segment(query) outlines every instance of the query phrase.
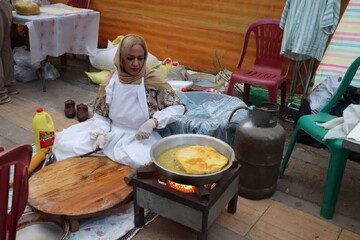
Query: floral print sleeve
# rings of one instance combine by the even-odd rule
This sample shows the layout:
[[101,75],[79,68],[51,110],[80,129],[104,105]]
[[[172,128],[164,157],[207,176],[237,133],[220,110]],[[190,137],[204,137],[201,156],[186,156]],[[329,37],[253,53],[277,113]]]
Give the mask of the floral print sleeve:
[[105,95],[104,97],[96,98],[94,105],[94,107],[93,112],[99,114],[101,116],[108,118],[109,116],[109,104],[105,103],[106,97]]
[[151,116],[157,111],[165,109],[167,107],[177,105],[181,105],[185,106],[181,100],[176,94],[174,91],[170,90],[164,90],[146,89],[146,94],[149,111],[149,115]]

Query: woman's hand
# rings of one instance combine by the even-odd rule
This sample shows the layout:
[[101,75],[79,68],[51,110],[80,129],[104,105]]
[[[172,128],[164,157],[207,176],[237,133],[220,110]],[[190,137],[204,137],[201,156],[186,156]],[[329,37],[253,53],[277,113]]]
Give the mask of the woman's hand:
[[155,119],[150,119],[145,122],[145,123],[141,125],[138,131],[135,136],[136,140],[141,140],[148,139],[151,134],[153,131],[153,130],[157,125],[157,120]]
[[105,135],[101,134],[99,134],[96,138],[96,139],[93,145],[93,150],[95,151],[97,149],[103,149],[104,146],[106,142],[106,138]]

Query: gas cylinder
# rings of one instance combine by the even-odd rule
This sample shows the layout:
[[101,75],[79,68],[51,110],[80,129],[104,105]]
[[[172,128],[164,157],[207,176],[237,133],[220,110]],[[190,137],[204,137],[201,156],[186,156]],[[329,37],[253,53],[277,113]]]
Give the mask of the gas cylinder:
[[[249,118],[242,121],[237,125],[233,147],[237,161],[241,164],[239,179],[239,195],[251,199],[263,199],[271,196],[276,189],[276,185],[285,142],[285,129],[275,120],[278,110],[278,105],[270,103],[264,103],[260,108],[254,106],[247,108],[249,111]],[[241,109],[241,107],[234,110],[230,118],[236,110]]]

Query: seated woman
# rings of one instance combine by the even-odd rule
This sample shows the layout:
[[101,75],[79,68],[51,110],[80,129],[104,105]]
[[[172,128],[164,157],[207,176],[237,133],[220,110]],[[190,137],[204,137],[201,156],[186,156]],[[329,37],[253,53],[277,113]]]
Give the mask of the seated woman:
[[72,126],[56,134],[53,150],[57,160],[61,160],[81,155],[92,150],[101,149],[106,156],[115,161],[136,168],[150,162],[150,147],[162,137],[154,129],[160,129],[178,120],[185,113],[185,106],[162,75],[154,70],[147,69],[145,65],[148,53],[147,45],[142,37],[135,35],[126,35],[119,45],[114,61],[116,69],[110,78],[101,85],[94,105],[94,115],[91,119]]

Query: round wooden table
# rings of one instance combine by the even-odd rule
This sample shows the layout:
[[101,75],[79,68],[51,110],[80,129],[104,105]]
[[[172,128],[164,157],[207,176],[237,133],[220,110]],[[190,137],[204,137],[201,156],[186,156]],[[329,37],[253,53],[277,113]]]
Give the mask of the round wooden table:
[[[135,171],[128,166],[122,165],[115,162],[106,157],[99,157],[91,156],[80,158],[71,158],[49,165],[35,173],[29,180],[29,195],[28,202],[31,207],[42,213],[58,216],[61,216],[70,221],[70,230],[75,233],[79,227],[78,219],[96,216],[112,209],[127,201],[131,196],[133,188],[124,182],[124,178]],[[90,176],[83,176],[88,173],[97,168]]]

